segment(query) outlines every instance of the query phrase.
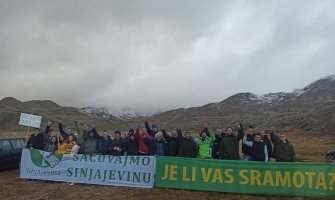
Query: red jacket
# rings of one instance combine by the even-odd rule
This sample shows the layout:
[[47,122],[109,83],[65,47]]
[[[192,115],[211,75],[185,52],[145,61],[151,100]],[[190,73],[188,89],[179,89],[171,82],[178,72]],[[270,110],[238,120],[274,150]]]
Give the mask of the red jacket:
[[[149,149],[148,145],[145,144],[143,135],[141,134],[140,133],[138,127],[135,132],[135,136],[138,142],[139,150],[138,152],[141,154],[149,154],[150,152],[150,147]],[[147,134],[147,138],[150,139],[152,139],[151,135]]]

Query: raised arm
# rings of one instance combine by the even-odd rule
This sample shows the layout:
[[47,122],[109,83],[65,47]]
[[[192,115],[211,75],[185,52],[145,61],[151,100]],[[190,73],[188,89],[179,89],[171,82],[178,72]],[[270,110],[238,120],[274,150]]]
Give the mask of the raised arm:
[[150,127],[148,122],[146,120],[145,124],[146,130],[147,128],[147,133],[154,137],[155,135],[155,134]]
[[237,124],[238,132],[238,136],[237,134],[238,140],[241,140],[244,136],[243,123],[242,125],[243,120],[241,119],[239,123]]
[[62,122],[59,122],[59,131],[61,135],[62,135],[64,139],[67,139],[67,135],[63,128],[63,126]]
[[280,141],[277,135],[274,134],[274,129],[272,126],[270,134],[270,138],[272,142],[272,143],[276,145],[276,144],[280,143]]
[[162,133],[164,137],[167,141],[170,141],[171,137],[172,136],[169,136],[165,129],[162,129]]

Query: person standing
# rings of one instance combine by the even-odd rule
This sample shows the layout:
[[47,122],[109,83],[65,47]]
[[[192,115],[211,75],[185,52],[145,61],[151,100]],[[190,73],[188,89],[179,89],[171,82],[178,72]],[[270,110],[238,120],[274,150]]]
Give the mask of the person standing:
[[123,150],[125,150],[123,138],[121,136],[121,132],[118,130],[116,130],[114,134],[114,138],[111,142],[108,149],[109,149],[110,154],[114,156],[123,156],[125,151]]
[[36,129],[35,130],[33,134],[32,133],[28,140],[27,145],[26,147],[32,149],[44,150],[44,134],[42,130],[38,128]]
[[109,144],[111,141],[111,139],[109,135],[108,134],[107,130],[105,130],[104,129],[102,137],[101,135],[99,135],[98,144],[98,153],[103,155],[107,155],[108,153],[108,148]]
[[263,161],[268,162],[269,160],[267,147],[265,143],[263,141],[261,137],[260,133],[256,133],[255,136],[255,140],[253,141],[247,141],[247,136],[246,134],[243,138],[243,144],[244,144],[251,148],[250,152],[252,161]]
[[133,129],[130,129],[128,133],[128,137],[125,140],[125,147],[126,155],[129,156],[134,156],[138,155],[139,148],[138,146],[138,142],[135,136],[134,131]]
[[147,145],[144,141],[144,139],[149,138],[147,139],[152,139],[151,135],[148,134],[146,128],[142,128],[140,134],[139,128],[136,128],[135,135],[136,138],[138,143],[139,148],[138,153],[140,155],[149,155],[150,151],[150,146]]
[[215,140],[215,133],[210,133],[210,137],[208,137],[206,131],[203,130],[201,133],[201,136],[197,142],[197,145],[199,150],[198,154],[198,158],[205,159],[210,159],[211,157],[211,147],[213,143]]
[[293,145],[288,141],[284,133],[279,133],[279,136],[274,134],[274,127],[271,127],[271,131],[270,136],[271,140],[274,145],[275,153],[276,162],[294,162],[296,161],[296,157]]
[[226,129],[226,133],[227,134],[223,135],[220,147],[220,159],[229,160],[240,160],[239,149],[239,141],[243,138],[244,134],[243,132],[243,128],[242,124],[243,120],[240,120],[240,121],[241,122],[237,123],[238,133],[236,136],[233,132],[233,128],[231,127],[227,127]]
[[181,137],[180,144],[179,142],[179,147],[177,156],[180,157],[196,158],[198,153],[198,148],[197,144],[192,138],[190,132],[185,132],[185,136],[183,138],[182,135],[181,129],[178,129],[178,137]]
[[260,131],[260,135],[261,135],[263,141],[267,147],[268,155],[268,161],[270,162],[271,157],[273,153],[271,140],[267,137],[269,136],[265,134],[265,131]]

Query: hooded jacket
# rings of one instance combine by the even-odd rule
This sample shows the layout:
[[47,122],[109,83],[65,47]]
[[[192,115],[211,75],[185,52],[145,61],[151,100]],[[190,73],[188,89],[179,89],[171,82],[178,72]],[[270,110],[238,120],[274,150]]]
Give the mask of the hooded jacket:
[[197,140],[197,145],[199,150],[198,155],[199,158],[204,159],[210,159],[211,157],[211,149],[210,151],[211,146],[215,140],[215,133],[210,133],[210,137],[206,136],[204,139],[200,137],[198,141]]

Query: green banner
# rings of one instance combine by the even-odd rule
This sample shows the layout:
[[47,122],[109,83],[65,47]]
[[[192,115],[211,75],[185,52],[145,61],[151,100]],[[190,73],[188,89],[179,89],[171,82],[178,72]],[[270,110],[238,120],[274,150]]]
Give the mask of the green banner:
[[195,190],[213,191],[235,193],[255,194],[266,195],[299,196],[335,196],[335,167],[331,165],[321,164],[288,163],[240,161],[209,160],[201,159],[182,158],[170,157],[156,157],[156,168],[155,187]]

